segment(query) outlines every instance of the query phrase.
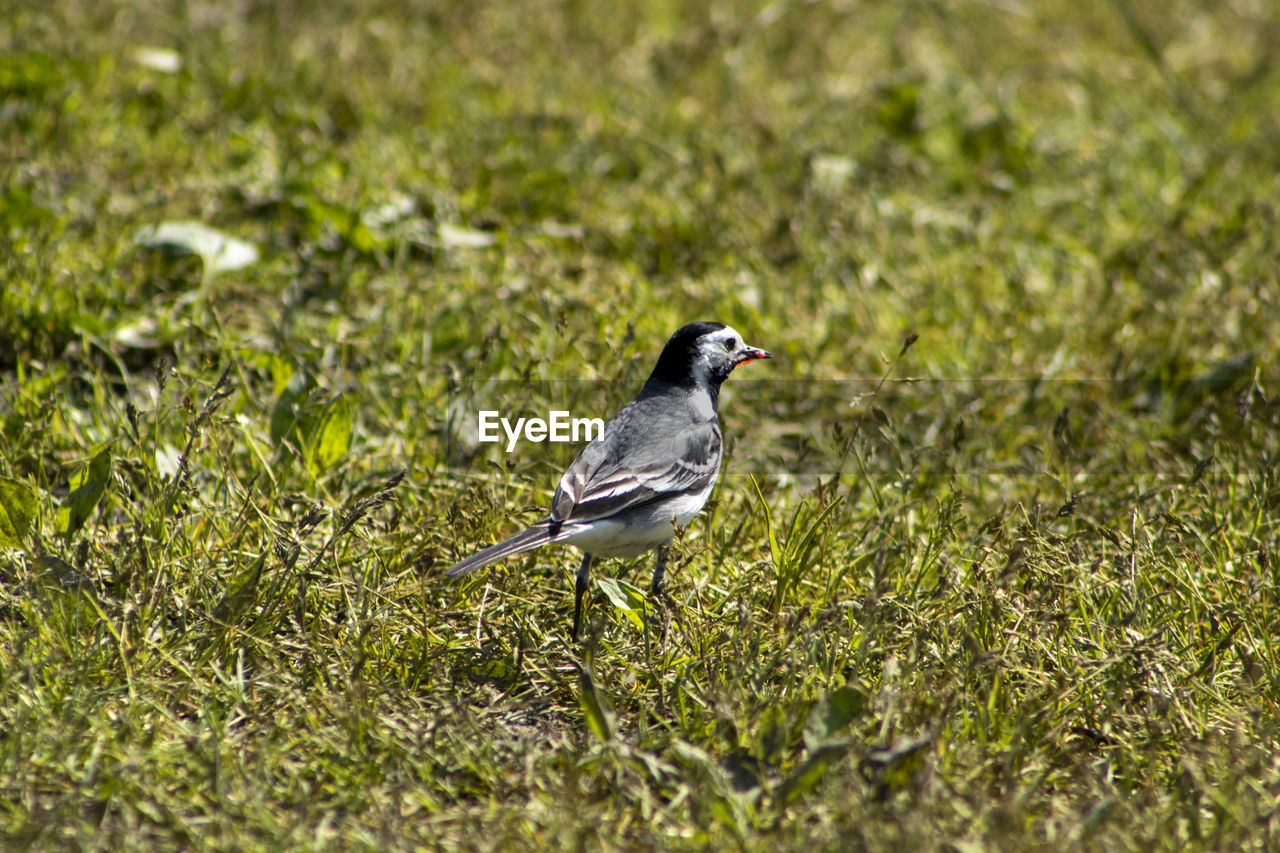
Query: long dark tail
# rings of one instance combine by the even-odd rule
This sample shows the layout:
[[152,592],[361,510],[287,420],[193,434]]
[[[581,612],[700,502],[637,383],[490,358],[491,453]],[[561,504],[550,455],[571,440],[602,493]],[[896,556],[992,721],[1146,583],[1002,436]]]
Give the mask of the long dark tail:
[[444,573],[449,577],[462,576],[505,558],[526,552],[542,546],[557,538],[551,531],[549,524],[543,522],[527,529],[501,542],[484,549],[452,566]]

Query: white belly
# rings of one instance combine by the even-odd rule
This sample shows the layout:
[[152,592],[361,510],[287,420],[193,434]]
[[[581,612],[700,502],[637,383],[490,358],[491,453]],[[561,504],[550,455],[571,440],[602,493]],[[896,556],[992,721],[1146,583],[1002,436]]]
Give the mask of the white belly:
[[557,537],[556,541],[571,544],[594,556],[605,557],[634,557],[670,542],[675,534],[672,518],[681,527],[686,526],[705,504],[711,490],[710,484],[707,489],[699,493],[686,495],[646,511],[628,513],[624,518],[600,519],[586,523]]

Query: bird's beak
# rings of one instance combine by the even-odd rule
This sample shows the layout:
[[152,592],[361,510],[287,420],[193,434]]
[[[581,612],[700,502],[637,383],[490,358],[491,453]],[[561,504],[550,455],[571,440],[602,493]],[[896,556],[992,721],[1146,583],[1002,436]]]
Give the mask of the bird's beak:
[[743,350],[737,355],[734,364],[735,367],[748,362],[761,359],[768,359],[772,357],[770,353],[764,350],[752,347],[744,346]]

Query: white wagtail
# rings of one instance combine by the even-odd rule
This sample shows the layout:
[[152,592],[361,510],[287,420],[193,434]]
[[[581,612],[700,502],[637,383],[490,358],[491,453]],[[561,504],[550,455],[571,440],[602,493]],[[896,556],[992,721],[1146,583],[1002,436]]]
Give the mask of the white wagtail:
[[771,357],[769,352],[747,345],[733,328],[716,322],[695,322],[682,327],[669,339],[642,390],[575,459],[558,483],[548,517],[508,539],[464,559],[446,571],[447,577],[461,576],[502,559],[554,543],[569,543],[585,553],[576,577],[573,639],[578,638],[583,597],[592,557],[634,557],[657,547],[658,555],[652,587],[654,595],[663,591],[667,545],[673,538],[676,525],[685,526],[705,504],[716,481],[722,459],[722,436],[718,416],[719,388],[738,364]]

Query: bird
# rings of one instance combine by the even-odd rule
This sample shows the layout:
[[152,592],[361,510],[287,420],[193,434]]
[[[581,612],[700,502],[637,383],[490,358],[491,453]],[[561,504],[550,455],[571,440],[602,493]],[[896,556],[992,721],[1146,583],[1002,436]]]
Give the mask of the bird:
[[590,567],[594,558],[635,557],[654,549],[658,551],[651,591],[656,597],[664,592],[667,546],[673,539],[677,525],[685,527],[707,502],[718,476],[722,458],[722,433],[718,416],[719,388],[738,365],[772,357],[770,352],[746,344],[741,334],[727,324],[703,321],[686,324],[669,337],[639,394],[605,425],[602,433],[584,447],[559,480],[548,515],[523,531],[467,557],[445,571],[447,577],[461,577],[500,560],[552,544],[570,544],[582,550],[583,557],[575,578],[575,598],[572,637],[577,642]]

